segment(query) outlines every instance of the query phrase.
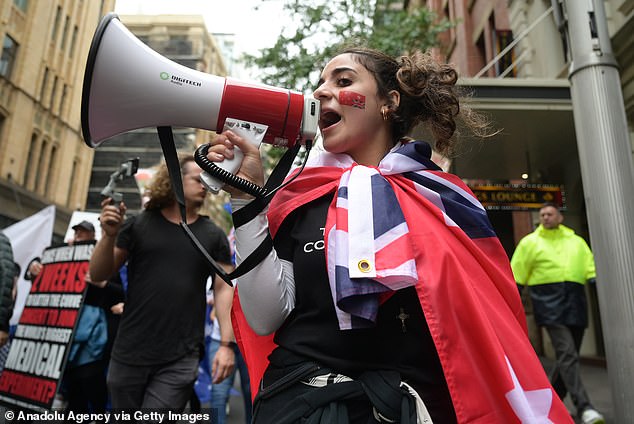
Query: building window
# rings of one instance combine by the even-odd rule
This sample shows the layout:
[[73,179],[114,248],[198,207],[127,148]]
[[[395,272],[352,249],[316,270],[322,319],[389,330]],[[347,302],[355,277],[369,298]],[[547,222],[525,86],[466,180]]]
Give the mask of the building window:
[[[476,49],[473,54],[477,56],[477,62],[479,67],[482,68],[487,65],[487,55],[485,42],[484,35],[484,31],[482,31],[475,44]],[[491,76],[492,71],[489,69],[486,74],[486,76]]]
[[101,0],[100,4],[99,13],[97,17],[98,17],[98,23],[101,19],[101,18],[105,13],[104,8],[105,4],[105,0]]
[[74,54],[75,47],[78,33],[78,27],[76,26],[74,26],[73,33],[71,38],[71,42],[69,52],[69,57],[72,58]]
[[165,48],[163,52],[166,55],[178,55],[187,56],[192,55],[193,50],[191,42],[186,35],[172,35],[169,39],[168,44]]
[[28,7],[28,0],[13,0],[14,5],[21,10],[21,11],[26,12]]
[[58,78],[57,75],[54,79],[52,88],[51,93],[49,104],[49,108],[52,113],[55,98],[56,94],[57,86],[58,82]]
[[[516,70],[514,66],[514,53],[512,48],[506,54],[501,57],[496,65],[496,76],[504,75],[506,77],[516,77]],[[496,55],[500,53],[512,43],[513,39],[513,35],[511,31],[505,30],[497,30],[494,32],[495,40],[495,53]]]
[[58,6],[52,32],[51,39],[52,42],[55,43],[59,27],[61,17],[62,13],[62,9],[61,6]]
[[78,160],[79,159],[75,158],[72,165],[70,180],[68,184],[67,197],[66,205],[70,208],[74,208],[74,206],[72,202],[74,198],[73,193],[73,188],[77,185],[73,182],[75,182],[78,166]]
[[5,117],[3,114],[0,114],[0,144],[3,139],[2,134],[3,136],[3,131],[5,123],[6,118]]
[[46,90],[48,82],[49,74],[49,69],[50,68],[46,67],[44,72],[44,76],[43,76],[39,99],[41,103],[43,103]]
[[37,141],[38,137],[36,133],[33,133],[31,139],[30,145],[29,147],[27,159],[24,170],[23,177],[23,186],[26,187],[28,186],[30,172],[32,168],[32,163],[34,159],[35,153],[37,146]]
[[60,99],[58,113],[61,117],[64,109],[64,105],[67,97],[68,91],[68,85],[64,83]]
[[53,181],[54,166],[56,162],[57,146],[52,145],[51,149],[50,158],[48,163],[48,167],[46,172],[45,185],[45,195],[51,197],[52,197],[49,192],[51,187],[52,179]]
[[66,16],[64,25],[60,47],[62,51],[65,49],[67,39],[70,16]]
[[8,35],[5,35],[3,46],[2,54],[0,58],[0,75],[8,79],[10,78],[12,70],[16,60],[18,48],[18,45],[16,41]]
[[39,192],[41,186],[42,180],[43,170],[44,172],[43,166],[44,167],[48,144],[45,139],[42,143],[41,148],[39,154],[38,165],[37,163],[34,185],[34,191]]

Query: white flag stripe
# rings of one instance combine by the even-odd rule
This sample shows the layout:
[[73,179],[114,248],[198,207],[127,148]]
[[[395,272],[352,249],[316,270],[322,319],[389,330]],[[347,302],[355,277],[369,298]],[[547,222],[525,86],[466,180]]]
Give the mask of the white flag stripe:
[[387,155],[379,164],[379,168],[382,174],[384,175],[401,174],[399,173],[409,172],[421,169],[421,163],[405,155],[401,154]]
[[[414,259],[410,259],[395,267],[377,272],[377,277],[381,278],[381,283],[390,284],[391,288],[399,289],[411,286],[412,284],[416,284],[418,280],[418,276],[416,267],[416,263]],[[400,274],[398,275],[391,275],[393,274]]]
[[337,266],[348,267],[348,254],[347,249],[340,248],[338,249],[334,246],[340,245],[347,245],[348,241],[348,233],[340,230],[333,226],[333,241],[336,243],[330,251],[335,252],[334,259],[334,265]]
[[[335,299],[337,298],[336,291],[336,280],[335,271],[337,258],[330,254],[327,257],[327,267],[331,294],[336,312],[340,329],[344,330],[352,328],[351,318],[351,314],[342,311],[337,305]],[[337,242],[336,238],[338,233],[342,231],[337,231],[336,226],[333,226],[328,235],[328,244],[327,249],[331,252],[336,251],[335,246]]]
[[519,381],[509,359],[505,356],[506,361],[509,372],[514,385],[513,389],[506,393],[507,400],[516,414],[523,424],[552,424],[552,422],[548,417],[552,404],[552,396],[553,390],[548,388],[533,390],[524,390]]
[[423,196],[438,208],[442,212],[446,225],[454,227],[459,227],[447,214],[444,208],[444,205],[440,196],[437,192],[434,191],[415,182],[413,182],[417,192]]
[[396,240],[401,237],[409,233],[409,230],[406,222],[403,222],[384,233],[374,240],[374,245],[377,252]]
[[416,173],[424,177],[432,180],[447,187],[454,192],[458,194],[478,209],[485,210],[478,200],[468,192],[456,185],[447,180],[428,171],[420,171]]
[[350,156],[343,154],[333,154],[325,152],[319,152],[313,155],[315,150],[311,151],[311,155],[306,164],[306,168],[327,166],[326,167],[346,168],[352,165],[354,162]]
[[[375,169],[363,166],[354,166],[351,171],[347,182],[348,192],[348,232],[352,235],[348,241],[349,256],[347,265],[349,272],[350,278],[372,278],[376,276],[374,241],[374,225],[372,184],[371,179],[373,175],[378,174]],[[368,264],[368,268],[361,268],[360,263]]]

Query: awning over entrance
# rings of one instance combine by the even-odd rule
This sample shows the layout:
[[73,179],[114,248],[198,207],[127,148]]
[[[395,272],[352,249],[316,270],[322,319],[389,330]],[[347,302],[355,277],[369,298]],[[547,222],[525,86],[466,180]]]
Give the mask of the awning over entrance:
[[482,79],[466,79],[459,82],[461,86],[472,92],[471,104],[474,109],[486,113],[500,133],[492,138],[482,141],[465,139],[460,149],[458,157],[454,158],[454,171],[463,178],[476,179],[484,179],[502,182],[524,179],[526,183],[556,184],[564,184],[568,173],[572,171],[580,178],[577,149],[569,85],[567,80]]
[[451,160],[451,172],[466,180],[472,180],[494,184],[516,184],[561,186],[565,191],[566,221],[583,236],[587,233],[584,199],[570,94],[569,83],[567,79],[510,79],[480,78],[476,79],[461,79],[458,84],[471,94],[469,102],[472,108],[488,115],[495,128],[499,130],[498,134],[486,140],[479,140],[467,137],[463,134],[457,153]]

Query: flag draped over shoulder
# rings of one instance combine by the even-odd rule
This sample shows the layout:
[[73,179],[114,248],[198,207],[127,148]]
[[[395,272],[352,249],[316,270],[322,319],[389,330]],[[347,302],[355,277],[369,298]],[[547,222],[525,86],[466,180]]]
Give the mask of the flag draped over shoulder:
[[[295,209],[328,193],[333,193],[325,230],[327,264],[333,297],[341,330],[371,325],[376,309],[391,291],[411,285],[415,287],[442,365],[459,423],[573,423],[570,415],[553,390],[528,339],[524,313],[507,257],[491,226],[484,209],[460,179],[442,171],[430,160],[431,148],[424,142],[414,142],[396,146],[376,168],[356,165],[348,155],[322,154],[308,163],[305,170],[273,199],[268,213],[270,231],[273,237],[287,215]],[[254,394],[267,364],[267,357],[274,347],[272,336],[260,337],[252,332],[241,313],[238,294],[234,307],[234,323],[236,335],[248,365]]]

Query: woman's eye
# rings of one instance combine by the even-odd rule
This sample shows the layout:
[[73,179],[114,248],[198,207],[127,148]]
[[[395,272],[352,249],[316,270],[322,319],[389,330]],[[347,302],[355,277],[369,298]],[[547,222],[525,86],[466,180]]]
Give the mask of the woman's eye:
[[339,78],[337,81],[337,85],[340,86],[347,86],[351,85],[352,81],[350,79],[346,78]]

